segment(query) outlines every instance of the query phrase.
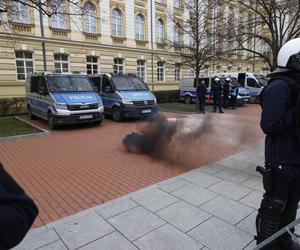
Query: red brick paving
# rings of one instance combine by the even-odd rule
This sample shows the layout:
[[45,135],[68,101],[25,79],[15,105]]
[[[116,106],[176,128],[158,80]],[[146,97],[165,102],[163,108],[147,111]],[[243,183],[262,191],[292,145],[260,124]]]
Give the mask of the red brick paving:
[[[185,152],[189,159],[188,163],[191,167],[178,166],[165,162],[152,159],[146,155],[136,154],[128,154],[122,146],[122,139],[130,132],[138,130],[144,124],[140,122],[131,122],[117,123],[106,119],[100,127],[83,126],[79,127],[68,127],[55,131],[51,131],[51,135],[26,138],[0,142],[0,160],[8,170],[24,188],[36,202],[40,210],[39,216],[34,223],[34,228],[41,225],[118,197],[187,171],[196,166],[204,165],[240,151],[261,139],[263,135],[259,127],[260,108],[254,104],[232,111],[228,111],[224,114],[209,114],[212,118],[213,130],[198,140],[191,143],[191,148],[186,148]],[[184,115],[166,113],[167,117],[187,117]],[[36,120],[36,124],[43,127],[48,127],[44,121]],[[201,114],[192,116],[203,119]]]

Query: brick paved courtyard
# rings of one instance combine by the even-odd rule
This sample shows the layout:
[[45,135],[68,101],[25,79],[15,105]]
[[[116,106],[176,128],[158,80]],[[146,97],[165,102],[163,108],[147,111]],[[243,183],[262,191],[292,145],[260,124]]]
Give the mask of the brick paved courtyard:
[[[4,141],[0,142],[0,160],[8,170],[33,198],[39,206],[40,214],[34,225],[35,227],[63,217],[118,197],[190,170],[194,167],[208,164],[233,154],[239,152],[263,138],[259,125],[260,108],[254,104],[234,111],[228,111],[224,114],[209,114],[213,128],[210,132],[191,144],[191,148],[186,149],[191,159],[189,163],[190,167],[177,165],[155,160],[145,155],[137,154],[128,154],[122,146],[122,140],[128,133],[139,130],[144,124],[140,122],[132,122],[116,123],[108,119],[99,127],[84,126],[80,127],[68,127],[55,131],[51,131],[51,135]],[[165,116],[202,119],[206,116],[196,115],[181,115],[169,113]],[[34,123],[46,128],[47,126],[45,122],[38,120]]]

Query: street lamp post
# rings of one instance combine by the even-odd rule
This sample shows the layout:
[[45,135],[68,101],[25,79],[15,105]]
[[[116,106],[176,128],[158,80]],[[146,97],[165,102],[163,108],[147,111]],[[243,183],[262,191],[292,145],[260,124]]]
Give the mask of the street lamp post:
[[42,46],[43,62],[44,71],[47,71],[46,53],[46,50],[44,38],[44,32],[43,17],[42,8],[42,4],[41,0],[38,1],[39,9],[39,14],[40,24],[41,36]]

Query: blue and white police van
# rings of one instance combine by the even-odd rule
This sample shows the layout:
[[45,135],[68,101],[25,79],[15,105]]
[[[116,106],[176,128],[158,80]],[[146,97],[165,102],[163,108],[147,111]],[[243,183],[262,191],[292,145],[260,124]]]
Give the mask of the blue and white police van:
[[94,89],[86,75],[83,75],[71,73],[49,73],[45,72],[32,74],[27,78],[26,85],[26,101],[27,109],[31,119],[38,117],[48,121],[48,125],[52,129],[56,128],[58,125],[80,123],[93,123],[99,126],[104,118],[104,111],[102,99]]
[[111,115],[114,121],[121,121],[125,118],[143,118],[151,116],[158,111],[156,98],[143,81],[139,78],[133,74],[97,74],[95,75],[90,75],[88,76],[102,98],[103,101],[105,114]]
[[[196,101],[196,81],[195,77],[185,77],[180,80],[180,90],[180,99],[186,103],[188,104],[192,103]],[[239,93],[237,97],[237,103],[240,107],[244,104],[249,102],[251,98],[249,90],[241,86],[238,83]],[[207,101],[208,103],[212,102],[211,95],[211,87],[213,86],[214,82],[215,76],[213,77],[209,76],[211,77],[199,77],[199,82],[204,81],[207,89],[208,90]],[[225,78],[225,77],[220,76],[222,77],[217,76],[220,78],[222,84],[224,84]],[[234,80],[233,77],[232,80]]]

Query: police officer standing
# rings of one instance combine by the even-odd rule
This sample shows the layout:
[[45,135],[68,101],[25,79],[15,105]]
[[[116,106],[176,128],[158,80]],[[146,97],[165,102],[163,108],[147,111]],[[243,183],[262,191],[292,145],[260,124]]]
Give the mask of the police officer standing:
[[207,89],[205,85],[205,81],[203,80],[201,80],[201,81],[197,87],[196,90],[197,96],[199,103],[199,113],[205,114],[205,101],[207,93]]
[[223,86],[223,105],[225,109],[228,108],[229,104],[229,100],[230,88],[230,84],[231,80],[228,76],[225,80],[225,82]]
[[225,113],[222,110],[222,87],[220,79],[217,76],[216,78],[215,76],[214,81],[212,88],[213,103],[214,109],[213,107],[213,112],[217,112],[217,106],[219,109],[219,113]]
[[232,84],[231,88],[230,86],[230,105],[232,109],[236,109],[237,103],[237,98],[239,90],[236,82],[234,81]]
[[[265,191],[256,220],[257,234],[257,242],[258,244],[266,239],[288,224],[295,220],[297,211],[298,203],[300,199],[300,135],[299,137],[300,116],[299,112],[300,108],[300,38],[288,41],[279,51],[277,62],[278,68],[270,74],[271,78],[268,84],[262,92],[261,97],[262,112],[261,119],[261,127],[266,135],[265,144],[265,168],[263,171],[263,180]],[[300,250],[300,245],[293,241],[288,233],[285,234],[262,249],[283,250]]]

